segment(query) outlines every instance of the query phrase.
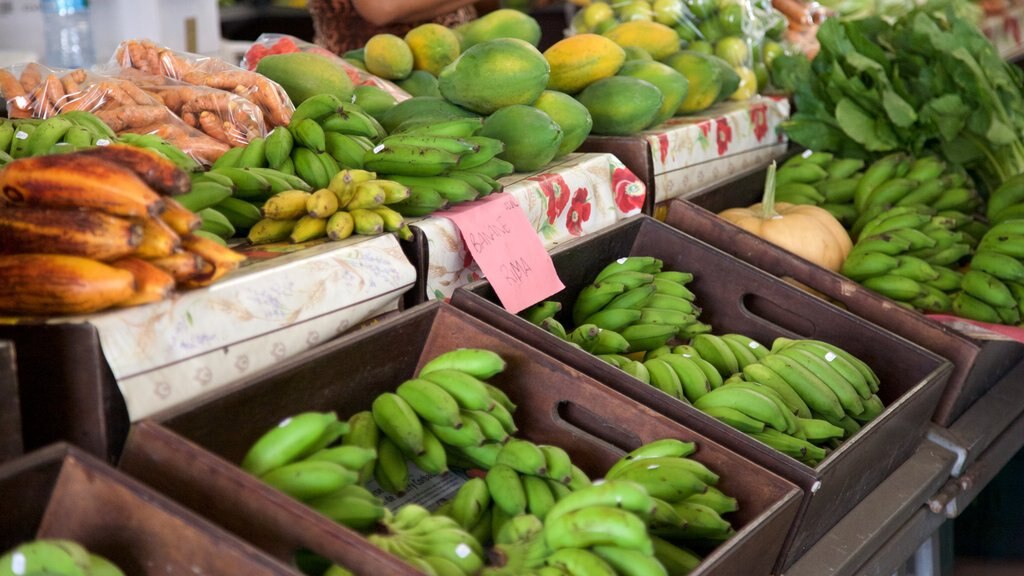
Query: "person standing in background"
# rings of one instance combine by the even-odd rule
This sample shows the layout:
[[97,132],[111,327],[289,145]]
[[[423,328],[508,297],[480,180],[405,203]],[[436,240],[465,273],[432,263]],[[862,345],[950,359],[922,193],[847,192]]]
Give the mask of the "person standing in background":
[[362,47],[374,34],[389,33],[401,37],[408,31],[418,25],[428,22],[435,22],[450,28],[476,18],[473,0],[308,0],[308,7],[313,21],[316,43],[337,54]]

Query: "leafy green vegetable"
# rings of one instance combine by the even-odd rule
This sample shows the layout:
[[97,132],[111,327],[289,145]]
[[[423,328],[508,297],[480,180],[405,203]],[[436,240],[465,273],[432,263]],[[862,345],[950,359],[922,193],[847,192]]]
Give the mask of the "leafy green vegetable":
[[790,65],[787,80],[795,89],[796,114],[782,127],[794,142],[813,149],[873,158],[898,150],[918,155],[934,152],[980,176],[990,190],[1024,170],[1024,73],[1005,62],[974,24],[961,19],[948,7],[942,11],[913,10],[891,23],[875,16],[854,21],[825,20],[818,32],[820,51],[809,66]]

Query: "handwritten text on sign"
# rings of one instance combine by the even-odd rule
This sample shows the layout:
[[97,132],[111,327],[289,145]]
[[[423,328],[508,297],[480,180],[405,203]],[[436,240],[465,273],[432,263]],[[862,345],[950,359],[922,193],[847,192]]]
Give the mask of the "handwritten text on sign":
[[452,220],[459,229],[470,253],[486,278],[490,281],[503,305],[509,312],[516,313],[552,295],[565,287],[557,275],[550,257],[533,227],[515,197],[500,192],[474,202],[459,205],[452,209],[438,214]]

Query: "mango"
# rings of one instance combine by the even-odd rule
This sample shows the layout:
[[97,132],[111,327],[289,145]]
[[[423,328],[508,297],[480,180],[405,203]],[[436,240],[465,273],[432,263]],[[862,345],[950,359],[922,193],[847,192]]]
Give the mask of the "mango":
[[436,77],[444,67],[456,59],[461,52],[460,39],[451,29],[436,23],[427,23],[416,27],[406,33],[404,40],[411,50],[413,57],[413,70],[425,70]]
[[534,18],[523,12],[512,9],[500,9],[488,13],[481,17],[458,26],[455,30],[461,37],[461,47],[463,51],[480,43],[501,38],[517,38],[529,43],[535,47],[539,45],[541,34],[541,29],[539,24]]
[[561,128],[563,135],[561,143],[556,153],[555,158],[561,157],[574,151],[579,147],[590,133],[593,125],[592,117],[586,107],[576,99],[565,93],[546,89],[534,103],[534,107],[544,112]]
[[559,41],[546,50],[543,54],[549,65],[551,70],[547,88],[571,94],[575,94],[590,84],[598,80],[615,75],[624,62],[626,55],[622,47],[606,37],[594,34],[578,34]]
[[297,52],[266,56],[259,61],[256,71],[281,85],[296,106],[313,95],[324,93],[333,94],[345,102],[351,98],[354,86],[349,76],[328,59],[313,53]]
[[674,115],[687,95],[689,84],[687,78],[671,67],[659,62],[651,61],[632,61],[625,64],[619,72],[619,75],[633,77],[648,81],[657,87],[662,94],[663,100],[657,115],[651,122],[651,126],[660,124]]
[[408,76],[412,72],[414,60],[412,51],[403,39],[393,34],[376,34],[366,42],[364,54],[364,61],[368,71],[379,77],[391,80],[399,80]]
[[544,57],[535,47],[524,41],[512,38],[502,38],[485,42],[473,46],[464,52],[453,62],[444,68],[438,78],[440,92],[447,100],[480,114],[489,114],[503,107],[518,104],[527,105],[532,103],[546,87],[549,79],[550,69]]
[[622,46],[636,46],[644,49],[656,60],[660,60],[680,49],[680,39],[678,33],[672,28],[656,22],[643,20],[635,20],[619,24],[602,34]]
[[558,152],[564,134],[559,125],[544,112],[532,106],[516,104],[504,107],[497,110],[485,119],[483,125],[476,134],[501,140],[505,145],[505,149],[498,157],[513,164],[516,172],[529,172],[537,170],[550,162]]
[[594,82],[576,97],[589,111],[593,120],[592,132],[596,134],[613,135],[627,135],[636,133],[648,126],[658,115],[663,99],[661,92],[655,85],[645,80],[627,76],[615,76]]

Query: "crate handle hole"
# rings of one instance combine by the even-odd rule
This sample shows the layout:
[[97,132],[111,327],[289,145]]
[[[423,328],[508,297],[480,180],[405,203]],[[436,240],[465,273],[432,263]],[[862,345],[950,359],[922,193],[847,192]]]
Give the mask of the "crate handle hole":
[[624,451],[629,452],[639,447],[643,444],[642,440],[633,433],[614,424],[607,419],[572,401],[565,400],[558,402],[556,412],[560,420],[584,433]]
[[797,311],[784,307],[773,301],[758,294],[747,293],[742,296],[742,306],[748,313],[756,318],[799,337],[812,338],[816,331],[814,323]]

